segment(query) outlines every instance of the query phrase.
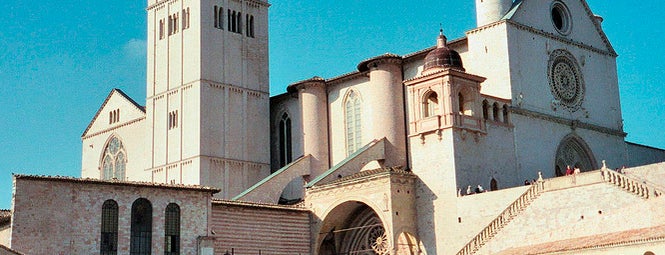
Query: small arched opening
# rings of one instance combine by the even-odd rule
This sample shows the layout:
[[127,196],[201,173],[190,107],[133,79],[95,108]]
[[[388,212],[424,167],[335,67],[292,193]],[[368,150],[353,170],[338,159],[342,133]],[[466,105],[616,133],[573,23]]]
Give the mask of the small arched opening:
[[439,106],[438,97],[437,93],[433,91],[430,91],[425,94],[423,102],[423,118],[426,118],[437,115],[439,110]]

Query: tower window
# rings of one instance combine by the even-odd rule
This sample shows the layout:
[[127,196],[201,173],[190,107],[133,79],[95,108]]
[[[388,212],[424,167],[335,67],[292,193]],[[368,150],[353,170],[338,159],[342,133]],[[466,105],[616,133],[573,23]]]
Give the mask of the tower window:
[[291,120],[288,114],[284,113],[281,118],[279,125],[279,129],[280,161],[280,167],[283,167],[292,161],[292,137]]
[[251,14],[249,17],[249,36],[253,38],[255,37],[254,30],[254,18]]
[[182,29],[184,30],[189,28],[190,26],[190,9],[188,6],[187,8],[182,10]]
[[237,26],[236,11],[232,11],[232,16],[231,14],[232,22],[231,20],[232,24],[232,28],[231,31],[233,32],[237,32]]
[[165,29],[164,19],[160,19],[159,22],[159,38],[160,40],[164,38],[164,27]]
[[126,159],[126,152],[122,143],[118,138],[114,136],[110,140],[104,150],[104,152],[102,155],[102,172],[101,179],[107,180],[114,179],[123,180],[125,179]]
[[350,155],[356,151],[361,147],[362,136],[361,129],[361,104],[360,99],[356,92],[352,91],[348,95],[346,101],[344,105],[345,109],[345,119],[346,137],[347,155]]
[[508,105],[503,105],[503,122],[507,124],[509,123],[509,112]]
[[215,6],[214,9],[214,27],[219,29],[223,29],[223,8],[221,7]]
[[102,218],[100,248],[100,255],[117,255],[118,239],[118,204],[113,200],[108,200],[103,203],[102,209]]
[[235,32],[238,33],[242,34],[242,13],[240,12],[239,11],[236,17],[237,19],[237,26]]
[[150,255],[152,246],[151,242],[152,232],[152,205],[147,199],[139,198],[132,204],[131,213],[131,228],[130,251],[130,255]]
[[164,226],[165,234],[165,246],[164,255],[176,255],[180,254],[180,209],[178,205],[174,203],[170,203],[166,208],[165,213],[165,228]]
[[232,31],[232,19],[235,20],[232,17],[232,13],[230,9],[227,9],[227,29],[228,31]]
[[176,110],[168,113],[168,129],[170,130],[178,127],[178,111]]
[[437,115],[439,107],[438,104],[438,96],[436,92],[432,91],[431,91],[426,94],[424,102],[423,111],[423,118],[425,118]]

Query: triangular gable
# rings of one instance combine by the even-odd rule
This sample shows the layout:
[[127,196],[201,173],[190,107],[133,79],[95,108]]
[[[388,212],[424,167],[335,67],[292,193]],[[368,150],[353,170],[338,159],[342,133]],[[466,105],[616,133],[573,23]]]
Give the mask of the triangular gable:
[[[567,6],[572,15],[573,25],[570,34],[562,36],[557,32],[551,23],[550,16],[550,4],[543,5],[542,1],[530,1],[516,0],[511,8],[503,18],[505,20],[509,20],[558,37],[563,37],[583,45],[589,45],[602,51],[605,51],[610,54],[616,56],[617,54],[603,30],[599,21],[597,21],[586,0],[561,0]],[[595,31],[596,36],[589,36],[588,31]]]
[[[114,124],[122,123],[142,117],[145,117],[145,107],[140,105],[121,90],[119,89],[113,89],[106,98],[99,109],[94,116],[84,132],[83,131],[82,137],[87,136],[90,131],[112,126],[107,119],[107,114],[104,114],[116,109],[121,109],[121,117],[119,122]],[[109,104],[113,104],[113,109],[106,109]]]

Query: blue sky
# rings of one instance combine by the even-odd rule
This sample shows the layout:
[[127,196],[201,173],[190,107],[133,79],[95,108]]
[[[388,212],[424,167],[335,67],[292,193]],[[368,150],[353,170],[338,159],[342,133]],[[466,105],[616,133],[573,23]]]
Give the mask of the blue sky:
[[[80,176],[81,134],[111,89],[120,88],[142,105],[145,101],[145,1],[135,0],[93,1],[70,0],[48,1],[18,0],[4,5],[0,27],[0,135],[0,208],[9,208],[11,197],[11,173]],[[331,77],[352,71],[361,60],[385,53],[407,54],[433,45],[441,22],[449,39],[460,37],[475,25],[474,0],[456,1],[427,0],[417,1],[383,0],[352,1],[348,0],[325,1],[274,0],[270,9],[270,52],[271,94],[283,93],[288,84],[314,76]],[[665,148],[665,136],[661,130],[665,125],[665,90],[662,84],[665,71],[665,47],[661,46],[665,36],[660,31],[665,24],[662,14],[665,10],[661,2],[656,0],[627,1],[587,0],[593,11],[605,18],[604,29],[619,55],[618,68],[622,107],[628,141]]]

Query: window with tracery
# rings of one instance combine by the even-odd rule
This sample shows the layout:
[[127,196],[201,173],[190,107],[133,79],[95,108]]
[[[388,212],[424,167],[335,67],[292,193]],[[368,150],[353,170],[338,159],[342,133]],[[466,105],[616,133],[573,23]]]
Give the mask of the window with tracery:
[[292,161],[292,127],[291,120],[288,114],[284,113],[281,118],[279,125],[279,133],[280,163],[280,167],[283,167],[288,164]]
[[165,213],[165,228],[164,226],[165,234],[165,242],[164,255],[176,255],[180,254],[180,209],[178,205],[174,203],[170,203],[166,208]]
[[151,250],[152,246],[151,242],[152,232],[152,205],[147,199],[139,198],[132,204],[131,225],[130,250],[130,255],[151,255]]
[[114,179],[123,180],[125,179],[126,162],[127,162],[125,149],[122,143],[118,138],[114,136],[108,143],[106,147],[102,156],[103,157],[102,164],[102,174],[101,179],[106,180]]
[[423,111],[423,118],[425,118],[437,115],[439,107],[438,104],[438,96],[436,92],[430,91],[425,97]]
[[347,155],[350,155],[360,149],[362,144],[361,119],[362,115],[361,110],[361,104],[360,99],[356,92],[351,91],[348,95],[344,105],[345,111],[346,144],[347,148]]
[[100,255],[117,255],[118,239],[118,204],[113,200],[108,200],[104,202],[102,208],[102,212],[100,246]]

